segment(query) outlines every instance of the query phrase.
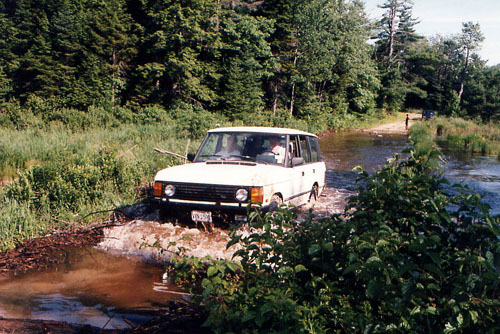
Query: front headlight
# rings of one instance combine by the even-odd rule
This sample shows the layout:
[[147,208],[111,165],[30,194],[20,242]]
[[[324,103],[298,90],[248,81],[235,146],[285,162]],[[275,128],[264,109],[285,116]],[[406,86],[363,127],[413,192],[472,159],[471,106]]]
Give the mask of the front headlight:
[[164,192],[167,197],[171,197],[174,196],[176,189],[174,185],[173,185],[170,184],[165,187]]
[[237,201],[242,202],[246,201],[248,198],[248,191],[246,190],[247,189],[241,188],[236,191],[236,196],[235,196]]

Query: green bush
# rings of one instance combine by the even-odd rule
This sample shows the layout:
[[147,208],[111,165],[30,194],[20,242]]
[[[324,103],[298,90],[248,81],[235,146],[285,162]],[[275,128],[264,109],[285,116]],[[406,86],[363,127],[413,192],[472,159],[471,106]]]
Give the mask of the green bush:
[[133,166],[129,166],[122,160],[118,158],[116,152],[102,150],[97,152],[95,158],[79,157],[69,161],[62,161],[58,159],[40,165],[36,165],[19,174],[18,178],[7,187],[7,198],[25,203],[35,210],[50,210],[55,214],[65,210],[75,213],[79,212],[84,206],[97,204],[105,195],[107,191],[120,193],[133,192],[133,186],[139,183],[139,177]]
[[160,106],[156,105],[152,105],[144,108],[137,113],[136,119],[139,124],[153,124],[159,122],[167,122],[171,121],[165,109]]
[[17,102],[11,102],[7,103],[0,104],[0,127],[20,130],[28,128],[39,128],[43,127],[43,122],[38,118],[34,116],[32,112],[24,108],[21,108]]
[[410,150],[408,161],[392,158],[384,168],[372,175],[361,173],[363,181],[358,194],[350,199],[345,214],[315,221],[311,217],[300,223],[286,210],[264,215],[254,212],[249,234],[233,234],[228,246],[238,243],[241,249],[234,253],[236,262],[215,261],[207,265],[205,275],[200,275],[200,269],[193,271],[192,262],[184,267],[177,262],[176,267],[184,277],[197,279],[201,284],[194,283],[190,289],[199,296],[196,300],[206,306],[209,314],[206,324],[215,333],[468,333],[497,333],[500,329],[499,299],[500,267],[499,219],[489,217],[487,207],[480,203],[480,198],[457,186],[449,187],[444,179],[433,177],[426,173],[431,152],[427,155],[418,155]]

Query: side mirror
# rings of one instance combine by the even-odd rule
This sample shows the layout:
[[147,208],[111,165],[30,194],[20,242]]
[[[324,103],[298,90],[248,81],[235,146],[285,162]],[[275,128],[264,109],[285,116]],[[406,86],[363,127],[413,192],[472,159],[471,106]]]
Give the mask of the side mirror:
[[191,153],[188,153],[187,156],[187,160],[191,162],[193,162],[194,158],[195,158],[195,154]]
[[292,167],[304,164],[304,159],[301,157],[294,157],[293,159],[292,157],[291,163]]

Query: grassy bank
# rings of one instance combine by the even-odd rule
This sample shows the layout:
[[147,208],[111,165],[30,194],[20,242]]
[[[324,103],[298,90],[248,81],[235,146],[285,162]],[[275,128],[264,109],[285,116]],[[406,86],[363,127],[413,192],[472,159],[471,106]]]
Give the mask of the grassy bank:
[[414,129],[427,128],[435,137],[447,140],[448,145],[469,151],[486,155],[500,155],[500,124],[490,123],[484,124],[466,120],[459,118],[450,118],[438,117],[430,121],[421,123]]
[[[0,249],[11,248],[21,240],[39,235],[49,228],[60,227],[70,224],[84,224],[103,218],[106,214],[86,216],[91,213],[128,205],[140,200],[144,190],[158,169],[179,163],[178,159],[154,152],[153,148],[157,147],[184,154],[188,139],[172,135],[173,129],[169,124],[157,124],[153,125],[126,125],[109,129],[93,129],[83,132],[74,132],[66,129],[50,130],[22,130],[0,129],[1,177],[7,184],[0,189],[0,201],[5,204],[0,209]],[[199,139],[191,142],[191,151],[197,146]]]

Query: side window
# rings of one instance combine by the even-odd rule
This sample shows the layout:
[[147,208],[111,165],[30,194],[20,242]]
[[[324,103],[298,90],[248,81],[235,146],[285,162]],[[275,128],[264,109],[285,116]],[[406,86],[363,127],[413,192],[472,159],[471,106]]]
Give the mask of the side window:
[[311,149],[311,160],[312,162],[316,162],[320,161],[320,156],[318,148],[319,147],[318,143],[318,139],[315,137],[308,137],[310,149]]
[[290,145],[289,150],[290,154],[290,158],[296,157],[300,157],[301,155],[299,148],[298,136],[290,136],[290,140],[289,143]]
[[311,162],[311,158],[308,146],[307,139],[305,136],[300,136],[300,143],[301,151],[301,155],[303,158],[305,163],[307,163]]

